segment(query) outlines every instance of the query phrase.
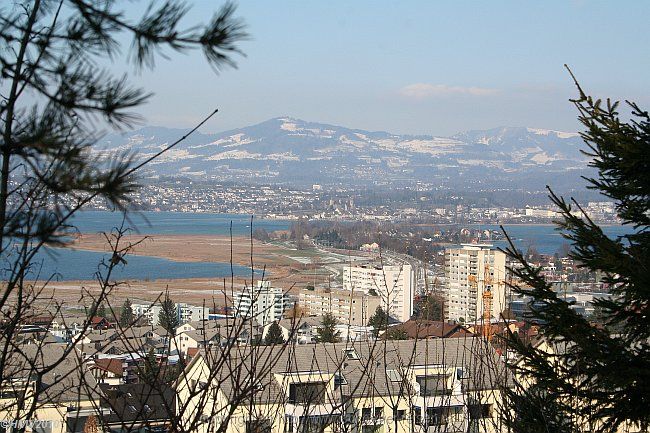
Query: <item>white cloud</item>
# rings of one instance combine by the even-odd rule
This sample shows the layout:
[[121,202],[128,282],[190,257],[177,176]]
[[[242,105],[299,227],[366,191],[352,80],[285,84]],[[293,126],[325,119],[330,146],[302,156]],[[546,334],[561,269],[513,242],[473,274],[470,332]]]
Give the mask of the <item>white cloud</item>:
[[400,95],[408,98],[417,99],[423,99],[442,96],[464,95],[480,97],[493,95],[500,92],[496,89],[477,87],[472,87],[450,86],[441,84],[415,83],[404,87],[399,90]]

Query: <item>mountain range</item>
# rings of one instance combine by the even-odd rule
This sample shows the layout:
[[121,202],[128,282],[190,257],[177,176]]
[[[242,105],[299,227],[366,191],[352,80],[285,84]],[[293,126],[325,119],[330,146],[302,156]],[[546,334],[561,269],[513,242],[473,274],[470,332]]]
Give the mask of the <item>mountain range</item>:
[[[194,133],[186,140],[148,165],[146,177],[179,176],[221,180],[243,179],[255,183],[280,183],[300,185],[319,184],[369,184],[382,185],[417,182],[442,187],[506,188],[536,185],[540,188],[549,183],[554,185],[574,182],[587,171],[587,157],[580,152],[585,146],[579,134],[522,127],[500,127],[495,129],[463,132],[450,137],[440,137],[424,135],[405,135],[363,130],[306,121],[288,117],[279,117],[254,125],[214,134]],[[105,136],[103,147],[119,151],[135,152],[140,159],[151,156],[188,131],[161,127],[145,127],[134,131]]]

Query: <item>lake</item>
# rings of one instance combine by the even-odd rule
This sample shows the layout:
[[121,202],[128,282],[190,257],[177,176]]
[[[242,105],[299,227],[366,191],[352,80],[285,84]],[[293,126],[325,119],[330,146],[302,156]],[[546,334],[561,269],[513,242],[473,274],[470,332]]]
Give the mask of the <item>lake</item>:
[[[233,235],[251,235],[251,215],[163,212],[140,212],[131,214],[125,226],[131,227],[134,233],[152,235],[158,234],[217,235],[229,235],[232,226]],[[246,276],[251,274],[250,267],[235,265],[231,268],[230,263],[202,262],[178,262],[161,258],[131,255],[127,257],[128,266],[118,266],[113,274],[116,279],[132,279],[215,278],[231,277],[231,272],[239,276]],[[38,253],[28,279],[42,279],[54,274],[57,281],[78,280],[92,280],[101,260],[110,258],[108,254],[97,252],[49,248]],[[123,216],[117,212],[86,211],[78,213],[72,222],[81,233],[107,232],[122,224]],[[253,219],[253,228],[263,228],[268,231],[285,230],[290,226],[290,221]],[[3,256],[1,265],[3,270],[7,268],[7,258]]]
[[[231,222],[233,235],[250,235],[251,229],[251,216],[238,214],[191,213],[175,212],[157,212],[148,211],[129,214],[128,221],[124,224],[134,229],[134,233],[145,234],[166,234],[191,235],[195,234],[228,235],[230,231]],[[119,212],[85,211],[76,215],[72,223],[83,233],[95,233],[110,230],[121,225],[123,216]],[[287,230],[292,222],[284,220],[268,220],[253,218],[253,229],[262,228],[268,231]]]
[[[196,213],[162,212],[139,212],[130,215],[127,225],[139,234],[147,234],[228,235],[232,229],[233,235],[251,235],[251,215]],[[161,258],[141,256],[128,256],[128,266],[120,266],[115,273],[115,279],[223,278],[231,275],[230,263],[189,262],[177,262]],[[41,276],[57,275],[57,281],[94,279],[93,275],[102,259],[108,258],[106,253],[58,249],[44,251],[38,255],[36,263],[40,269],[32,268],[31,280],[39,270]],[[567,242],[553,225],[506,225],[505,228],[519,249],[524,251],[532,244],[541,253],[552,254],[560,250],[563,244]],[[86,211],[76,215],[72,223],[83,233],[95,233],[109,230],[122,224],[122,214],[116,212]],[[266,220],[253,218],[253,229],[262,228],[268,231],[286,230],[290,227],[291,221],[283,220]],[[631,228],[620,226],[607,226],[602,228],[608,236],[619,236],[630,232]],[[236,275],[250,275],[250,269],[244,266],[232,266],[232,272]],[[499,225],[471,225],[471,227],[494,230],[499,230]],[[491,241],[496,247],[506,247],[506,241]],[[6,258],[3,259],[2,268],[6,268]]]
[[[525,252],[531,244],[542,254],[553,254],[561,249],[563,244],[570,242],[561,236],[561,232],[557,231],[555,225],[547,224],[549,225],[504,225],[504,229],[517,248]],[[613,225],[602,227],[603,231],[607,236],[612,237],[620,236],[631,233],[632,229],[628,226]],[[477,228],[501,231],[499,225],[471,225],[472,228]],[[501,241],[489,241],[496,246],[504,248],[508,246],[507,240]]]

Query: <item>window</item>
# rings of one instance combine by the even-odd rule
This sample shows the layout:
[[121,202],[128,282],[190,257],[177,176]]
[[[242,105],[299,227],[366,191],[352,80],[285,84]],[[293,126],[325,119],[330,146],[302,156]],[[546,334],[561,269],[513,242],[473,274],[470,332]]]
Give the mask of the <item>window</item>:
[[393,416],[394,420],[401,421],[406,419],[406,410],[402,409],[394,409],[393,412]]
[[375,407],[374,412],[375,419],[376,418],[383,418],[383,407]]
[[88,417],[83,416],[78,416],[76,417],[67,417],[66,422],[67,432],[74,433],[78,433],[82,432]]
[[448,406],[446,407],[428,407],[426,411],[426,422],[428,426],[446,425],[449,421],[449,418],[453,422],[455,418],[462,414],[463,410],[462,406]]
[[431,374],[433,375],[419,376],[416,377],[417,382],[420,387],[420,396],[432,396],[449,395],[452,390],[448,388],[447,384],[450,377],[446,374]]
[[321,404],[324,402],[325,394],[325,389],[326,387],[324,382],[313,382],[311,383],[292,383],[289,387],[289,403],[294,404]]
[[347,359],[354,360],[358,360],[359,358],[358,354],[356,353],[355,349],[351,348],[347,349],[344,349],[345,355]]
[[347,381],[344,376],[340,373],[335,373],[334,378],[334,382],[335,388],[337,388],[342,385],[347,385]]
[[361,419],[365,421],[366,420],[370,420],[372,417],[372,409],[370,408],[362,408],[361,415]]
[[301,416],[299,419],[299,423],[298,430],[302,433],[323,433],[327,427],[331,424],[332,420],[330,416],[326,415],[324,416],[315,415],[313,416],[306,416],[308,417]]
[[43,420],[39,420],[39,422],[35,423],[32,428],[32,432],[35,433],[52,433],[52,425],[54,421]]
[[421,408],[417,406],[414,406],[413,409],[413,413],[414,423],[417,425],[422,425],[422,419]]
[[246,433],[271,433],[271,425],[269,419],[257,419],[246,421]]
[[444,407],[428,407],[426,411],[427,425],[431,426],[432,425],[443,425],[447,424],[448,408]]
[[492,416],[492,404],[469,404],[468,407],[470,419],[474,419],[491,418]]
[[289,415],[286,415],[285,417],[284,432],[287,433],[292,433],[294,428],[293,427],[294,423],[293,420],[293,416]]
[[18,398],[22,394],[14,389],[6,388],[5,388],[0,391],[0,398]]

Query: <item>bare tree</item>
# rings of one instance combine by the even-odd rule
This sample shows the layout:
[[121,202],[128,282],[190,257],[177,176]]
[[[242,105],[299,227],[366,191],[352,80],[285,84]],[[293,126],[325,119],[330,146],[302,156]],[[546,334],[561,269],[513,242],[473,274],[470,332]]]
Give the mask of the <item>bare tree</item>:
[[[125,129],[140,119],[133,111],[148,100],[150,93],[129,85],[127,76],[117,77],[101,67],[101,59],[116,60],[124,55],[120,42],[123,36],[132,39],[132,47],[126,57],[136,70],[153,69],[157,53],[201,50],[206,60],[215,70],[234,65],[233,55],[239,53],[238,42],[246,38],[243,24],[234,17],[234,6],[228,3],[217,11],[207,25],[184,27],[183,20],[189,8],[177,0],[151,4],[138,19],[132,19],[111,0],[16,0],[0,5],[0,57],[2,94],[0,98],[0,151],[3,157],[0,172],[0,254],[2,262],[2,290],[0,294],[0,310],[2,317],[2,337],[0,341],[0,413],[3,419],[21,423],[32,422],[46,411],[57,411],[51,407],[56,402],[70,410],[61,419],[81,419],[68,414],[80,414],[97,400],[99,391],[85,363],[88,354],[81,349],[92,322],[86,319],[66,345],[52,342],[46,328],[34,328],[33,324],[45,313],[51,314],[52,321],[65,322],[61,302],[48,293],[48,285],[55,275],[41,275],[42,254],[47,246],[63,246],[74,231],[73,216],[94,200],[103,200],[115,209],[127,210],[130,195],[137,188],[138,169],[180,143],[208,118],[187,134],[147,159],[139,159],[133,154],[110,154],[94,151],[104,128]],[[113,255],[101,263],[96,275],[99,291],[82,290],[78,304],[90,305],[89,316],[95,316],[100,305],[110,305],[110,294],[118,284],[112,272],[122,264],[134,245],[123,242],[124,226],[105,236]],[[95,422],[88,421],[88,428],[96,429]]]

